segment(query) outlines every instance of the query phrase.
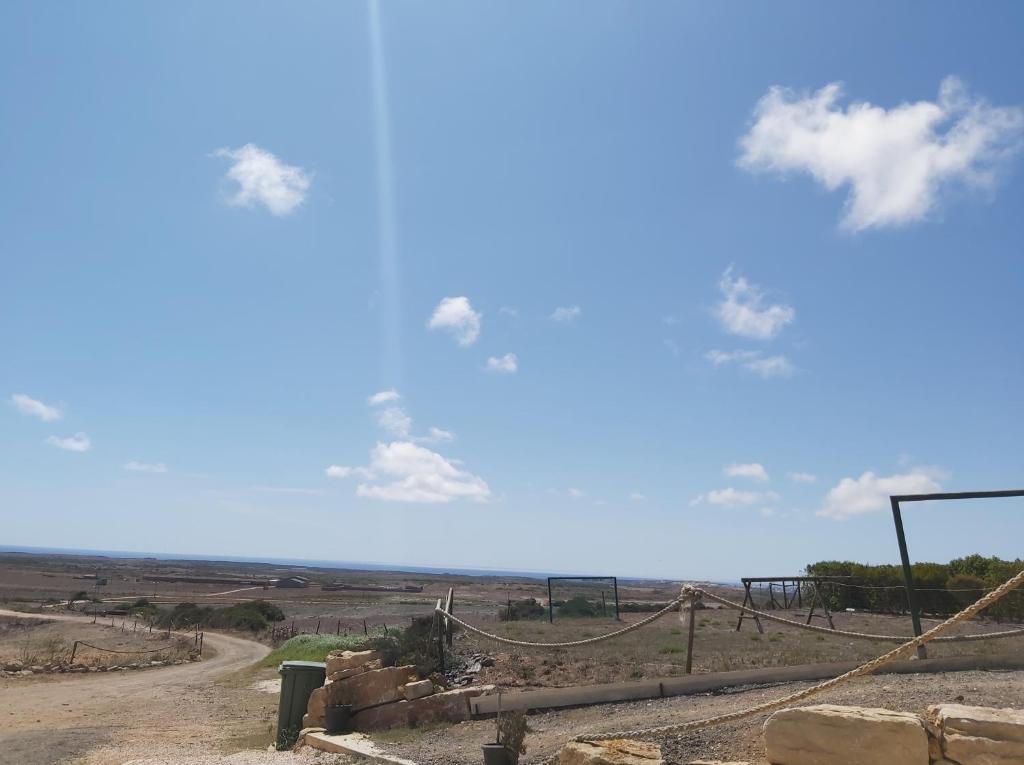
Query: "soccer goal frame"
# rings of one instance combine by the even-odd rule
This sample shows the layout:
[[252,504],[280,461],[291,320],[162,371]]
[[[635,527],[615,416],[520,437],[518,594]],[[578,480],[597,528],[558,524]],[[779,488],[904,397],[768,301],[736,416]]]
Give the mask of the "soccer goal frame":
[[[932,501],[1024,497],[1024,489],[1010,490],[919,494],[905,495],[891,495],[890,500],[900,554],[909,608],[915,637],[922,634],[921,616],[917,601],[914,580],[902,518],[901,503]],[[919,658],[927,658],[926,646],[920,645],[917,650]]]
[[548,600],[549,623],[553,623],[553,606],[552,583],[556,581],[611,581],[613,590],[615,611],[615,620],[620,622],[619,602],[617,582],[617,577],[613,576],[557,576],[557,577],[547,577]]

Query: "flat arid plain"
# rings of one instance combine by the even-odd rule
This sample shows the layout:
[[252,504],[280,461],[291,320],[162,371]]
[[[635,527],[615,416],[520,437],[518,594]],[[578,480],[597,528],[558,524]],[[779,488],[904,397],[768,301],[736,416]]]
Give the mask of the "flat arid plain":
[[[680,582],[621,580],[617,589],[623,612],[618,623],[611,612],[612,590],[604,591],[604,610],[593,616],[502,620],[508,604],[547,603],[547,584],[543,579],[327,569],[250,563],[140,559],[9,553],[0,556],[0,695],[0,763],[78,763],[85,765],[215,762],[290,762],[310,754],[274,753],[279,684],[277,669],[283,645],[292,635],[322,635],[324,645],[358,646],[365,639],[408,629],[416,618],[431,617],[436,601],[454,592],[454,614],[487,631],[521,641],[558,642],[596,637],[644,619],[679,595]],[[492,686],[509,693],[679,677],[685,673],[687,625],[676,612],[615,640],[569,649],[533,649],[500,645],[462,630],[456,631],[441,681],[452,687]],[[883,651],[877,643],[804,631],[766,621],[763,634],[749,620],[737,631],[737,612],[712,603],[696,613],[692,671],[696,674],[868,659]],[[773,683],[684,696],[530,712],[526,762],[539,761],[579,732],[644,727],[742,708],[784,692]],[[888,675],[857,680],[824,700],[916,710],[930,703],[960,698],[982,705],[1018,705],[1023,672],[968,672],[928,675]],[[481,746],[493,732],[494,720],[483,719],[372,734],[381,749],[417,763],[478,762]],[[713,756],[761,761],[760,720],[755,719],[661,742],[670,762]],[[168,624],[168,615],[195,605],[209,614],[259,601],[280,609],[267,624],[202,625]],[[903,616],[844,612],[833,615],[837,629],[909,636],[910,620]],[[941,645],[930,656],[1012,657],[1024,649],[1024,637],[994,641]],[[739,587],[704,584],[706,589],[738,601],[742,596]],[[983,619],[966,626],[966,632],[985,632],[1007,627]],[[795,607],[778,614],[803,622],[808,610]]]

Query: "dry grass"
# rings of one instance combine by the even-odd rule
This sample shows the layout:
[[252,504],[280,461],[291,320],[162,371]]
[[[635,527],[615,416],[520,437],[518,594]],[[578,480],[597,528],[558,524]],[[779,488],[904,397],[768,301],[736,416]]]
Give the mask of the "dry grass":
[[[483,670],[480,680],[508,687],[538,686],[551,687],[677,676],[685,673],[686,651],[686,632],[677,615],[669,615],[649,626],[610,641],[572,649],[537,650],[508,647],[470,635],[461,635],[455,646],[458,653],[488,652],[497,658],[496,666]],[[742,631],[736,632],[736,612],[709,609],[698,612],[694,651],[694,672],[699,673],[841,661],[862,661],[877,656],[894,644],[823,635],[765,622],[765,634],[759,634],[752,620],[744,622]],[[622,623],[591,619],[502,623],[495,618],[478,616],[473,623],[491,632],[516,639],[549,642],[573,640],[605,633],[642,618],[644,614],[624,614]],[[834,615],[838,629],[876,633],[909,635],[912,631],[909,618],[867,614],[842,614]],[[931,656],[974,655],[1018,655],[1024,647],[1024,637],[989,642],[949,644],[931,647]],[[1006,629],[1006,625],[974,623],[965,630],[979,632]],[[781,615],[800,621],[807,612],[793,611]]]

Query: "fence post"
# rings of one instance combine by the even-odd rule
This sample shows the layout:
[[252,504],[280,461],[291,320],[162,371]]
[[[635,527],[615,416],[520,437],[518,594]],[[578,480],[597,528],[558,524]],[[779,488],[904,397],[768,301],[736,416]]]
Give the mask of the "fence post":
[[321,620],[322,619],[318,618],[315,634],[318,635],[320,634]]
[[688,626],[687,649],[685,671],[687,675],[692,673],[693,655],[695,628],[696,594],[691,594],[688,603]]
[[204,636],[205,632],[203,632],[199,634],[199,655],[202,656],[203,648]]
[[436,608],[434,613],[437,630],[437,644],[439,656],[438,658],[440,671],[443,672],[445,668],[445,659],[444,655],[445,647],[444,631],[443,627],[444,623],[443,619],[439,611],[442,605],[441,599],[437,599]]
[[70,658],[69,663],[74,663],[75,658],[78,645],[80,641],[75,640],[73,645]]

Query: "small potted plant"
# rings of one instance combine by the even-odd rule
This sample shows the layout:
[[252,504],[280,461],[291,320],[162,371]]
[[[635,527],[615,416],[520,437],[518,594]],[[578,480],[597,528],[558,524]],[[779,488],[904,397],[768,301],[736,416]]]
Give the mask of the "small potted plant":
[[498,690],[498,715],[495,719],[495,739],[494,743],[484,743],[483,748],[483,765],[510,765],[513,760],[509,757],[509,753],[502,738],[502,692]]

